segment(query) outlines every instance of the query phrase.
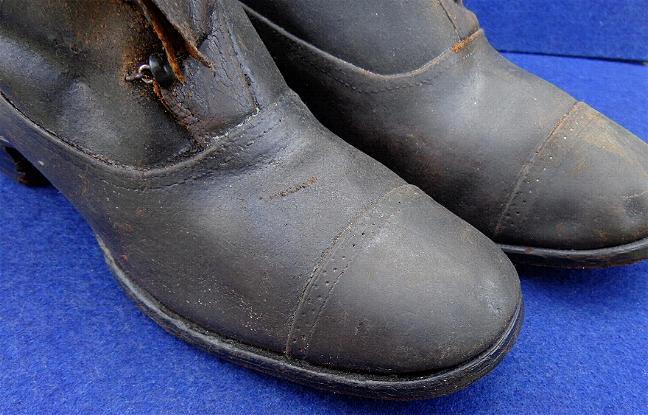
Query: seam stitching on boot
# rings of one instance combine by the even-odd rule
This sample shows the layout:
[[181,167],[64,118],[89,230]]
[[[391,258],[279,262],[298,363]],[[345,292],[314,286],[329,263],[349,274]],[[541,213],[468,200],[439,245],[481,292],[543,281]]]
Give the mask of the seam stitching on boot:
[[559,129],[575,112],[582,102],[576,101],[572,106],[560,119],[552,129],[550,133],[539,143],[529,157],[522,166],[519,172],[514,186],[506,199],[507,201],[499,217],[492,236],[496,237],[505,229],[511,225],[511,221],[507,220],[512,207],[515,205],[515,201],[520,194],[522,186],[530,173],[532,168],[541,157],[543,152],[555,136],[555,134]]
[[[370,203],[356,215],[325,250],[315,266],[304,287],[296,308],[292,314],[289,332],[284,351],[288,355],[292,355],[294,351],[293,342],[301,345],[300,355],[305,355],[315,330],[331,295],[336,285],[341,279],[355,258],[354,254],[360,245],[360,241],[364,241],[368,234],[372,234],[384,226],[391,217],[395,214],[400,202],[391,206],[387,205],[386,214],[381,219],[380,223],[372,217],[372,212],[380,202],[384,200],[391,194],[403,188],[410,188],[414,186],[405,184],[392,189]],[[316,313],[315,317],[309,325],[303,324],[308,322],[307,317],[303,323],[300,314],[304,315],[308,313],[307,306],[311,305],[322,277],[340,256],[344,261],[340,267],[332,267],[339,273],[333,281],[325,280],[324,284],[328,289],[323,295],[316,296],[320,303],[314,306],[310,313]],[[356,234],[349,234],[355,230]]]
[[[310,66],[327,77],[335,81],[346,88],[352,89],[353,92],[367,94],[377,94],[424,86],[429,84],[444,73],[451,68],[449,67],[439,71],[434,72],[431,76],[424,78],[418,81],[406,83],[402,85],[397,85],[371,89],[358,87],[353,83],[337,77],[324,67],[307,56],[301,54],[296,57],[306,64]],[[434,69],[438,68],[450,58],[458,53],[453,50],[456,43],[435,58],[424,65],[420,68],[426,68],[420,73],[430,72]],[[390,77],[414,77],[415,70],[407,74],[387,75],[382,75],[376,74],[366,71],[370,76],[379,76],[385,78],[384,81],[392,81],[397,82],[402,79],[387,79]],[[460,57],[460,61],[464,61],[472,57],[477,52],[474,50]],[[314,54],[314,52],[308,50],[303,46],[290,41],[297,48],[303,50],[310,54]],[[483,33],[481,29],[467,38],[474,36],[473,40]],[[341,61],[346,64],[351,65],[360,70],[365,71],[365,70],[345,61]],[[464,49],[472,42],[468,42],[460,50]]]
[[[58,149],[58,145],[67,146],[78,152],[80,157],[88,157],[104,166],[142,174],[153,172],[150,176],[139,179],[135,177],[129,178],[134,181],[140,180],[166,178],[176,174],[176,170],[165,172],[164,170],[176,168],[185,162],[185,160],[159,168],[144,169],[117,163],[101,158],[85,149],[66,140],[49,130],[36,123],[20,110],[0,91],[0,99],[2,99],[31,125],[30,128],[35,128],[38,134],[44,134],[52,137],[44,139]],[[229,129],[226,133],[215,137],[230,140],[222,143],[224,148],[207,148],[200,153],[210,152],[206,156],[187,161],[185,168],[189,168],[217,157],[235,140],[256,127],[263,121],[268,119],[285,101],[294,100],[293,93],[283,95],[263,111],[247,118],[240,124]],[[213,174],[212,170],[186,178],[178,182],[165,185],[134,187],[124,186],[109,182],[101,178],[97,179],[112,187],[137,192],[163,189],[195,180]],[[255,139],[268,133],[281,123],[282,119],[274,121],[267,129],[256,135]],[[69,161],[79,168],[86,169],[71,159]]]

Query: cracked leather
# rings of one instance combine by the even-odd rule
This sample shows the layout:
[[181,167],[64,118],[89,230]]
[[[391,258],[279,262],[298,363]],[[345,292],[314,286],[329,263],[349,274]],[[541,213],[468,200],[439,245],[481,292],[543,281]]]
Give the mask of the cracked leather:
[[[520,300],[519,280],[510,262],[486,237],[383,166],[323,128],[294,93],[289,90],[239,4],[232,1],[154,2],[186,42],[194,42],[210,65],[186,57],[181,61],[185,79],[166,88],[122,81],[135,62],[162,48],[134,3],[104,2],[23,2],[5,0],[1,13],[0,51],[4,57],[0,65],[0,134],[42,171],[84,216],[126,276],[167,308],[201,329],[268,352],[332,368],[374,373],[414,373],[439,371],[473,358],[497,341],[510,324]],[[139,42],[137,56],[132,59],[133,42]]]
[[244,0],[256,26],[291,87],[296,90],[323,124],[357,147],[371,155],[499,243],[559,249],[594,249],[621,245],[648,238],[648,145],[599,113],[550,84],[513,65],[491,47],[473,14],[459,2],[446,0],[327,2],[304,0]]

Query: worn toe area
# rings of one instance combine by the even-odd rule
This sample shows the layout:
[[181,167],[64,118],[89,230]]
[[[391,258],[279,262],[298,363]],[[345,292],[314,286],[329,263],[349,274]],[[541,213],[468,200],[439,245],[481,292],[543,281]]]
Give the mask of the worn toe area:
[[503,253],[489,240],[471,226],[446,210],[414,186],[403,186],[390,192],[360,217],[345,231],[314,273],[297,312],[287,347],[289,354],[315,364],[363,372],[403,374],[429,372],[451,367],[474,358],[502,337],[513,317],[520,299],[519,281],[515,270]]
[[506,205],[496,231],[496,240],[508,244],[560,249],[597,249],[631,243],[648,237],[648,145],[626,130],[584,103],[577,103],[556,127],[546,141],[540,145],[520,174],[517,185]]

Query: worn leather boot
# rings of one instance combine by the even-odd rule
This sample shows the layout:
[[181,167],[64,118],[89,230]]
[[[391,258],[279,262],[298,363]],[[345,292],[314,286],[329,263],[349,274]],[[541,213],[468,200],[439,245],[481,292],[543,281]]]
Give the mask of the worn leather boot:
[[518,332],[522,315],[519,281],[510,261],[488,238],[381,165],[324,129],[287,87],[238,2],[227,0],[180,2],[170,0],[112,1],[3,1],[0,17],[0,134],[7,152],[4,169],[29,181],[28,160],[67,196],[91,225],[117,279],[149,316],[173,333],[229,360],[266,373],[327,390],[372,397],[402,399],[426,398],[455,391],[490,371],[510,348]]
[[457,0],[360,0],[351,2],[342,0],[243,0],[257,27],[292,88],[298,92],[320,120],[334,132],[394,170],[500,244],[513,258],[542,265],[569,266],[598,266],[633,262],[648,257],[648,145],[582,102],[510,63],[490,46],[474,15]]

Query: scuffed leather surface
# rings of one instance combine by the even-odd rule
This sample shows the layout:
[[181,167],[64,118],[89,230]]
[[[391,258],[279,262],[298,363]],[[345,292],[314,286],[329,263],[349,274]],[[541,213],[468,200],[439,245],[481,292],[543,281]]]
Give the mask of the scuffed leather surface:
[[[648,379],[638,368],[645,365],[648,338],[642,329],[648,319],[648,260],[632,266],[593,270],[561,270],[522,266],[519,270],[527,309],[523,333],[503,365],[467,390],[441,398],[405,403],[351,398],[313,390],[263,376],[223,361],[174,339],[150,321],[123,294],[111,276],[90,230],[70,205],[55,189],[27,189],[0,175],[0,259],[0,310],[5,359],[0,379],[6,399],[0,402],[0,413],[129,413],[190,413],[227,414],[274,413],[286,415],[323,414],[478,414],[486,412],[518,414],[555,412],[574,415],[606,413],[615,407],[636,415],[645,411]],[[626,63],[528,55],[508,55],[514,62],[543,76],[601,110],[643,138],[648,139],[644,108],[648,107],[648,68]]]
[[[211,16],[209,25],[212,29],[198,49],[210,65],[206,65],[193,59],[186,59],[183,64],[184,82],[176,82],[168,88],[159,87],[163,102],[179,123],[187,128],[198,146],[206,146],[213,136],[240,122],[258,110],[253,91],[248,85],[241,58],[235,45],[236,23],[230,11],[223,8],[218,0],[219,11]],[[178,10],[168,7],[171,18],[177,20],[185,14],[174,15]],[[205,5],[199,9],[214,9],[213,3],[209,7]],[[179,24],[187,32],[186,24]],[[182,2],[187,7],[193,2]]]
[[[300,280],[306,277],[337,233],[362,206],[402,182],[396,176],[387,174],[379,164],[363,156],[362,161],[350,162],[355,153],[312,124],[308,129],[295,129],[295,124],[304,123],[304,115],[298,116],[294,104],[279,106],[235,133],[195,161],[151,173],[121,171],[91,162],[53,142],[45,154],[42,140],[16,144],[27,157],[48,160],[43,169],[48,177],[75,205],[106,244],[122,268],[138,284],[175,312],[206,328],[247,343],[279,351],[283,350],[288,320],[299,296]],[[311,178],[317,177],[317,187],[282,197],[280,193]],[[385,179],[369,181],[351,171],[347,177],[345,166],[354,165],[362,171]],[[335,193],[326,206],[320,204],[321,193]],[[15,137],[20,132],[4,130],[5,135]],[[335,176],[327,166],[341,167]],[[311,144],[315,136],[320,140],[316,147]]]
[[[352,237],[336,246],[335,251],[324,263],[318,278],[310,288],[294,323],[291,350],[295,355],[323,365],[333,365],[359,370],[370,367],[379,372],[410,373],[428,367],[442,368],[451,367],[467,361],[501,337],[503,322],[515,312],[515,305],[509,301],[517,296],[518,288],[510,262],[499,252],[474,256],[474,250],[486,247],[490,242],[485,236],[454,215],[448,215],[443,208],[413,185],[396,189],[383,197],[354,226]],[[430,235],[430,227],[420,227],[423,223],[435,224],[435,236]]]
[[[25,6],[20,2],[5,1],[2,8],[0,35],[0,50],[5,57],[0,64],[0,85],[3,93],[16,107],[67,142],[93,156],[116,163],[141,168],[158,166],[208,145],[210,138],[241,122],[264,105],[273,102],[285,86],[259,38],[246,34],[240,19],[247,19],[239,8],[232,9],[215,0],[212,4],[194,3],[191,20],[191,36],[203,40],[198,46],[208,59],[211,67],[191,59],[184,59],[183,69],[190,77],[183,83],[178,82],[160,92],[169,111],[158,105],[159,100],[150,86],[124,81],[125,76],[135,71],[140,64],[147,62],[150,54],[163,49],[135,4],[126,4],[122,2],[76,2],[72,0],[59,4],[44,1],[31,3],[34,13],[17,12]],[[203,35],[206,23],[211,31],[209,36]],[[213,9],[217,12],[205,17],[205,13]],[[188,28],[190,23],[182,23],[182,27]],[[254,73],[256,78],[245,75]]]
[[[137,168],[102,159],[83,148],[74,148],[36,124],[11,101],[0,101],[0,131],[27,159],[32,160],[85,217],[128,278],[173,312],[206,331],[272,352],[339,369],[378,373],[402,373],[435,371],[473,357],[494,342],[510,323],[521,296],[515,270],[497,247],[471,227],[383,166],[324,129],[293,93],[288,91],[240,7],[234,1],[220,1],[214,11],[220,26],[202,42],[203,52],[212,60],[221,57],[224,66],[210,72],[189,59],[185,60],[186,83],[159,90],[174,117],[182,121],[182,113],[167,101],[175,98],[192,107],[196,123],[186,130],[193,141],[208,137],[207,146],[156,168]],[[362,231],[365,212],[375,219],[375,230],[359,244],[340,287],[350,284],[373,284],[380,297],[351,289],[329,293],[330,304],[322,312],[323,320],[304,323],[295,311],[308,302],[318,270],[333,266],[328,253],[348,248],[349,240]],[[403,322],[426,330],[408,333],[402,344],[419,352],[409,355],[387,350],[402,332],[396,331],[383,340],[383,331]],[[286,347],[293,322],[314,332],[308,355]],[[241,101],[229,102],[221,89],[211,88],[210,76],[224,85],[241,86],[235,75],[244,74],[246,91]],[[212,121],[223,114],[216,104],[220,98],[222,105],[240,105],[242,120],[233,126]],[[370,330],[358,339],[341,333],[357,323],[349,318],[355,310]],[[451,336],[446,329],[457,318],[468,323],[463,333]],[[452,280],[447,300],[461,292],[463,298],[452,302],[439,301],[445,281]],[[415,304],[405,299],[411,286],[421,289]],[[227,29],[232,29],[230,46],[221,42]],[[344,326],[327,328],[332,317],[344,322]],[[248,111],[249,97],[253,98],[255,111]],[[386,202],[392,194],[399,194],[399,200]],[[429,359],[443,348],[444,355]],[[389,212],[390,220],[381,220]]]
[[[518,182],[521,172],[567,113],[575,106],[576,100],[552,85],[520,69],[498,54],[479,31],[456,43],[425,64],[412,71],[389,75],[375,73],[321,50],[269,21],[259,14],[253,19],[288,81],[327,127],[356,146],[387,165],[409,182],[418,185],[436,200],[498,242],[536,247],[590,249],[631,242],[646,236],[647,210],[629,210],[624,207],[625,199],[637,191],[625,191],[625,177],[631,177],[630,182],[644,183],[646,159],[644,144],[627,132],[599,123],[600,128],[588,134],[608,136],[610,128],[627,136],[620,141],[636,143],[625,147],[624,153],[638,152],[634,163],[611,162],[596,146],[583,147],[584,157],[601,161],[592,165],[587,181],[575,180],[562,182],[561,174],[557,172],[550,200],[556,203],[538,205],[533,218],[509,232],[500,232],[498,225]],[[575,200],[591,190],[587,183],[599,180],[608,186],[600,190],[601,197],[591,205]],[[557,225],[561,222],[580,225],[569,228],[574,232],[567,238]],[[607,211],[608,223],[591,223],[603,209]],[[618,174],[608,175],[609,166],[619,170]]]
[[586,104],[578,103],[565,117],[547,139],[541,144],[520,174],[517,184],[500,219],[496,232],[498,237],[512,242],[523,243],[527,240],[542,240],[551,246],[568,249],[620,245],[643,239],[648,233],[648,145]]

